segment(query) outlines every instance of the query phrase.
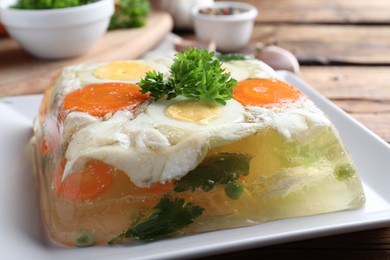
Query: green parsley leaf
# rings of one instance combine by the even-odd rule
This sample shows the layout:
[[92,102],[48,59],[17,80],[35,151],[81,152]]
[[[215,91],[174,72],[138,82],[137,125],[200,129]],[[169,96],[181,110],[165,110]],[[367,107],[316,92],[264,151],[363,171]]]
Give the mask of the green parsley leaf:
[[153,93],[153,97],[157,100],[161,98],[166,95],[170,96],[173,95],[174,89],[173,91],[173,86],[167,82],[164,81],[162,73],[154,71],[150,71],[146,73],[146,77],[142,79],[141,80],[137,85],[142,86],[141,92],[144,93]]
[[113,244],[124,238],[134,238],[143,241],[152,241],[167,237],[184,228],[192,223],[194,219],[198,217],[202,214],[204,209],[191,202],[187,203],[183,198],[172,198],[167,195],[166,194],[154,208],[152,213],[145,219],[136,223],[130,228],[110,241],[109,244]]
[[174,188],[175,192],[194,191],[200,188],[204,191],[209,191],[214,188],[217,183],[227,185],[225,192],[228,196],[237,200],[242,193],[240,185],[233,184],[241,175],[245,176],[249,174],[249,167],[250,157],[242,154],[222,153],[211,157],[207,157],[198,167],[188,173],[178,181],[175,184]]
[[212,101],[213,100],[222,105],[225,105],[227,100],[231,99],[233,88],[237,83],[236,79],[232,79],[230,73],[228,73],[221,67],[222,63],[214,57],[214,52],[210,52],[200,49],[190,49],[177,54],[173,64],[170,69],[171,74],[168,80],[164,81],[161,73],[147,73],[145,77],[141,81],[137,83],[141,88],[143,93],[149,92],[156,100],[160,99],[162,96],[167,95],[167,99],[171,99],[179,95],[192,99]]

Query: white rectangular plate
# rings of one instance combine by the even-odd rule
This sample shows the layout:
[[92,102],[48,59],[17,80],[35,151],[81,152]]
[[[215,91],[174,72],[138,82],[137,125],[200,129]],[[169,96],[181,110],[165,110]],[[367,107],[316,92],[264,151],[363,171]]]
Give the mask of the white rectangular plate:
[[280,76],[303,91],[323,110],[327,113],[338,129],[356,163],[365,191],[367,199],[366,205],[361,209],[313,216],[280,220],[249,227],[231,229],[168,239],[146,244],[136,243],[125,245],[82,248],[66,248],[53,245],[46,237],[41,221],[38,203],[36,184],[25,148],[32,133],[32,122],[42,98],[41,95],[6,98],[0,99],[0,222],[0,251],[3,259],[95,259],[170,259],[190,257],[197,257],[277,244],[293,241],[380,227],[390,225],[390,190],[388,186],[390,182],[390,146],[294,75],[287,72],[278,72]]

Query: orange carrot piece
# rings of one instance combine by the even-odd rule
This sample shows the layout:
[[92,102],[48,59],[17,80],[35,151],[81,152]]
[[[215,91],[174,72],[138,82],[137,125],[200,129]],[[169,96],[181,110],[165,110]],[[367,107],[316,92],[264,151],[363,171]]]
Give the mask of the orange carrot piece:
[[282,81],[266,79],[247,79],[249,80],[240,81],[238,85],[234,87],[233,95],[234,99],[235,99],[244,105],[257,106],[270,107],[279,106],[283,106],[284,104],[294,102],[304,96],[302,92],[289,84]]
[[113,173],[116,171],[113,167],[102,162],[97,160],[92,160],[82,169],[76,172],[69,175],[63,180],[62,179],[63,172],[66,164],[66,160],[64,159],[59,162],[56,170],[54,178],[54,187],[57,193],[64,198],[68,198],[72,200],[80,200],[93,199],[97,197],[103,193],[108,190],[113,180]]
[[139,87],[137,85],[124,83],[119,83],[109,82],[111,83],[94,84],[88,85],[80,89],[73,91],[64,98],[64,109],[71,111],[79,111],[88,113],[93,116],[101,117],[110,112],[115,112],[122,109],[129,108],[134,108],[149,98],[149,94],[142,94]]

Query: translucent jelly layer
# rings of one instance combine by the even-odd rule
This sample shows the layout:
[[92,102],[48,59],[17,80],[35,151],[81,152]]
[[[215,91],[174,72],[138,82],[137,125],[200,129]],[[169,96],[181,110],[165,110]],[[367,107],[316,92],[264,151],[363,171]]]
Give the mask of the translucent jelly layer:
[[[41,144],[42,140],[39,130],[33,140],[35,151],[35,159],[39,182],[42,213],[48,230],[52,238],[62,244],[74,246],[83,246],[108,243],[128,230],[126,239],[139,239],[142,235],[135,235],[134,228],[147,221],[166,197],[173,201],[178,198],[188,205],[196,206],[197,212],[191,211],[193,223],[156,238],[189,233],[194,233],[249,225],[284,218],[317,214],[361,207],[365,200],[363,190],[352,161],[341,141],[332,128],[324,128],[317,133],[312,135],[301,142],[287,140],[272,129],[266,129],[231,144],[211,150],[200,165],[181,179],[147,188],[140,188],[134,185],[126,174],[110,166],[112,181],[100,194],[91,198],[79,198],[67,197],[58,187],[56,176],[64,152],[61,147],[50,155],[42,154]],[[170,215],[160,209],[164,214],[157,215],[164,221],[163,217]],[[170,222],[161,222],[166,226]]]

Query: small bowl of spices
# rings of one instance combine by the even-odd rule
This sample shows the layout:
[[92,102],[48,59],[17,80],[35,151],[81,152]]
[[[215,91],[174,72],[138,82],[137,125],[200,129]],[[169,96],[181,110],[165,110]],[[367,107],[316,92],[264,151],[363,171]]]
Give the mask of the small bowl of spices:
[[200,41],[215,40],[216,44],[217,50],[223,52],[231,52],[238,51],[246,46],[250,40],[252,34],[254,22],[258,12],[254,6],[246,3],[236,2],[216,2],[210,5],[200,5],[193,8],[191,13],[193,18],[195,34]]

